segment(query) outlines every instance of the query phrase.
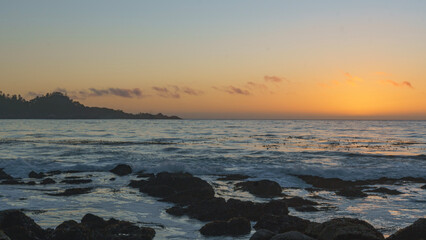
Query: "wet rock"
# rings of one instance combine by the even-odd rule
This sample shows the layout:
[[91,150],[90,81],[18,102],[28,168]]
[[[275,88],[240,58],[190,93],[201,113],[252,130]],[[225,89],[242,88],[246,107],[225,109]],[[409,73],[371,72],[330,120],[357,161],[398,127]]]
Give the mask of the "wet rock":
[[236,190],[241,190],[250,192],[250,193],[259,197],[271,197],[282,196],[282,189],[280,185],[276,182],[268,180],[261,180],[259,181],[251,181],[241,182],[236,184]]
[[337,195],[346,197],[351,198],[363,198],[369,196],[358,188],[349,187],[351,188],[347,188],[341,189],[335,193],[337,194]]
[[142,172],[137,174],[137,178],[146,178],[155,177],[155,174],[151,173],[144,173]]
[[2,185],[23,185],[26,183],[21,181],[20,181],[16,179],[8,179],[4,180],[1,182],[0,183]]
[[62,180],[61,183],[70,184],[84,184],[92,182],[92,180],[90,179],[65,179],[67,180]]
[[283,200],[287,203],[288,207],[295,207],[310,206],[319,205],[318,203],[310,200],[304,199],[300,197],[295,196],[295,197],[284,198]]
[[64,222],[56,227],[56,228],[52,233],[50,239],[53,240],[91,240],[90,229],[80,224],[73,220],[69,220]]
[[230,181],[244,180],[248,178],[249,178],[251,177],[247,175],[237,174],[230,174],[226,175],[219,175],[222,177],[217,178],[217,180]]
[[235,217],[237,218],[231,218],[230,220],[226,221],[216,221],[208,223],[205,225],[200,229],[200,233],[206,236],[221,236],[226,235],[233,236],[244,235],[249,234],[251,230],[251,226],[250,221],[245,218],[239,217]]
[[67,189],[63,192],[57,193],[51,194],[53,193],[49,193],[46,195],[57,196],[69,196],[85,194],[91,192],[92,189],[94,189],[90,187],[88,188],[75,188]]
[[376,188],[371,190],[366,190],[366,192],[385,193],[383,194],[394,195],[399,195],[403,193],[397,190],[394,190],[383,187],[378,187],[380,188]]
[[46,239],[47,231],[44,230],[38,225],[30,218],[20,211],[18,210],[6,210],[4,211],[0,211],[0,228],[10,239],[15,240],[42,240]]
[[124,164],[120,164],[118,165],[109,171],[119,176],[124,176],[132,173],[132,168],[128,165]]
[[337,218],[320,224],[310,224],[304,232],[308,235],[316,238],[319,240],[339,240],[343,239],[354,240],[382,240],[384,239],[383,235],[367,222],[361,220],[349,218]]
[[278,234],[272,237],[271,240],[316,240],[302,233],[295,231],[291,231],[289,232]]
[[312,206],[297,206],[299,207],[294,207],[295,210],[299,212],[316,212],[321,210],[317,208]]
[[259,229],[251,236],[250,240],[270,240],[276,233],[273,232],[269,230],[265,229]]
[[185,215],[203,221],[227,220],[234,217],[243,217],[249,219],[247,220],[256,221],[266,214],[288,215],[288,209],[285,202],[281,200],[275,200],[265,203],[256,203],[249,201],[243,201],[234,199],[230,199],[226,201],[222,198],[213,198],[206,200],[192,203],[188,206],[177,206],[167,209],[166,212],[172,215],[179,216]]
[[422,189],[426,189],[426,185],[424,185],[420,188]]
[[285,216],[279,215],[267,214],[269,215],[265,215],[254,225],[254,229],[258,230],[259,229],[266,229],[276,233],[282,233],[290,231],[298,231],[303,232],[308,226],[311,222],[308,220],[303,219],[295,216],[283,215]]
[[420,218],[411,225],[405,228],[398,231],[386,239],[388,240],[425,240],[426,238],[426,218]]
[[4,169],[2,168],[0,168],[0,180],[10,180],[14,178],[8,174],[2,170]]
[[45,177],[45,174],[41,172],[37,173],[33,171],[31,171],[28,175],[29,178],[41,179]]
[[0,231],[0,240],[11,240],[1,229]]
[[150,240],[154,238],[155,234],[155,229],[144,227],[139,227],[130,222],[111,219],[107,221],[93,214],[86,214],[82,219],[80,224],[74,221],[67,221],[58,226],[51,235],[51,240],[95,240],[99,239],[108,240]]
[[199,201],[214,198],[214,191],[212,186],[205,181],[188,173],[173,173],[163,172],[151,177],[147,180],[133,181],[130,182],[129,186],[137,188],[142,192],[151,196],[163,198],[164,201],[182,204],[188,204]]
[[43,185],[51,184],[55,184],[56,183],[55,180],[54,180],[51,178],[46,178],[44,179],[39,183]]

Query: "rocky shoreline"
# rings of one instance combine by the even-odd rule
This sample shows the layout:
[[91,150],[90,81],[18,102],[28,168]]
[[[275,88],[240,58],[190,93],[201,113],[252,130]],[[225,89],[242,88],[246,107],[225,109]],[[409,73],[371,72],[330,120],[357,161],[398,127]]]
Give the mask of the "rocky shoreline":
[[[134,173],[129,165],[119,164],[110,171],[118,177],[132,175],[129,186],[161,201],[174,204],[165,211],[172,216],[185,216],[202,221],[207,223],[198,231],[205,236],[243,236],[255,240],[281,240],[376,240],[385,239],[381,232],[365,221],[354,218],[336,218],[320,223],[292,216],[288,208],[290,207],[296,211],[302,211],[312,212],[326,210],[327,206],[312,200],[284,194],[280,185],[274,181],[266,180],[248,181],[249,176],[241,175],[219,175],[218,180],[226,181],[238,191],[246,192],[267,201],[261,202],[245,201],[231,198],[227,199],[217,196],[215,189],[211,184],[204,180],[187,173],[176,173],[162,172],[157,174],[141,172]],[[114,240],[153,239],[156,233],[153,228],[139,225],[131,222],[113,219],[105,220],[95,215],[88,213],[78,222],[70,220],[64,222],[53,229],[43,229],[20,210],[2,210],[0,214],[0,240],[46,240],[109,239]],[[303,175],[296,176],[312,186],[308,190],[313,192],[323,190],[334,191],[337,195],[349,198],[362,198],[367,196],[371,193],[377,193],[389,195],[399,195],[398,191],[375,185],[386,184],[399,184],[407,182],[422,184],[426,184],[426,179],[409,177],[396,179],[386,178],[358,181],[347,181],[336,178],[326,178],[314,176]],[[0,168],[0,184],[9,185],[40,185],[53,184],[57,182],[52,177],[64,172],[56,171],[44,173],[29,172],[29,180],[15,179]],[[426,218],[420,218],[411,225],[394,233],[386,239],[393,240],[426,240]],[[88,193],[92,192],[92,187],[68,187],[60,191],[45,193],[52,196],[62,196],[66,197]],[[70,176],[60,180],[61,183],[74,186],[91,182],[90,175],[84,178]],[[256,231],[251,237],[252,225]],[[115,177],[109,180],[114,181]]]

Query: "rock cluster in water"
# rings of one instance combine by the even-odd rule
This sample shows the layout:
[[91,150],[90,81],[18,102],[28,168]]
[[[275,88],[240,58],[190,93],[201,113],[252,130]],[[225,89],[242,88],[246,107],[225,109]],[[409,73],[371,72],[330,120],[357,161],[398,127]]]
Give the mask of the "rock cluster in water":
[[0,211],[0,239],[5,240],[90,240],[150,240],[154,238],[155,234],[155,230],[148,227],[140,227],[130,222],[113,219],[105,220],[92,214],[87,214],[82,218],[80,223],[73,220],[66,221],[57,226],[55,229],[43,229],[21,211],[17,210],[6,210],[4,211]]
[[[206,181],[187,173],[175,173],[163,172],[155,174],[139,172],[135,174],[143,180],[131,180],[129,186],[137,189],[141,192],[167,202],[174,203],[173,207],[166,209],[167,213],[176,216],[185,216],[207,222],[199,231],[204,236],[232,236],[247,235],[251,232],[252,226],[251,222],[256,222],[253,227],[256,231],[249,239],[254,240],[384,240],[384,236],[370,224],[362,220],[351,218],[337,218],[321,223],[314,222],[294,216],[289,215],[288,206],[298,211],[319,211],[317,202],[294,196],[288,196],[282,193],[282,187],[277,183],[269,180],[249,181],[241,181],[250,177],[243,175],[222,176],[218,179],[225,181],[240,181],[235,184],[235,189],[239,191],[246,191],[258,197],[267,198],[275,198],[263,203],[233,199],[216,198],[214,188]],[[108,240],[122,240],[153,239],[155,235],[155,230],[148,227],[140,227],[130,222],[113,219],[105,220],[90,213],[85,215],[79,223],[73,220],[65,221],[54,229],[43,229],[21,211],[17,210],[0,211],[0,240],[93,240],[97,239]],[[375,188],[370,185],[395,183],[405,181],[420,183],[426,183],[424,178],[402,178],[398,179],[382,178],[373,180],[353,181],[347,181],[336,178],[326,178],[306,176],[297,176],[314,187],[311,191],[318,189],[325,189],[334,191],[339,195],[350,197],[363,197],[370,192],[394,195],[400,192],[382,187]],[[387,240],[426,240],[426,219],[422,218],[411,225],[392,234]],[[0,169],[0,184],[52,184],[56,182],[50,177],[64,172],[58,171],[44,173],[30,172],[29,178],[37,180],[27,182],[12,177]],[[68,188],[58,192],[48,194],[56,196],[70,196],[89,193],[93,188],[87,187]],[[85,178],[77,177],[67,177],[59,182],[72,185],[90,183],[89,175]],[[118,176],[124,176],[132,173],[131,166],[121,164],[110,170]]]

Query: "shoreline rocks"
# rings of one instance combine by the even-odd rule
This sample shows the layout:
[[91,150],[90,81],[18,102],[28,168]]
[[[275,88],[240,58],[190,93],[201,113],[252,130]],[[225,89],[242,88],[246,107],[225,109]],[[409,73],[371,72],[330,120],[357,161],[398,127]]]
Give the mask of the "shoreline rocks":
[[188,173],[174,173],[162,172],[148,178],[148,180],[132,180],[129,185],[130,187],[139,188],[139,191],[154,197],[162,198],[163,201],[181,204],[188,204],[195,202],[213,198],[215,194],[213,187],[207,182]]
[[110,172],[115,174],[119,176],[123,176],[128,175],[132,173],[132,169],[129,165],[123,164],[118,164],[117,166],[110,170]]
[[66,221],[57,226],[55,229],[43,229],[34,222],[35,221],[18,210],[6,210],[4,211],[0,211],[0,237],[6,240],[10,239],[11,240],[97,240],[101,239],[106,240],[149,240],[153,239],[156,233],[154,229],[147,227],[139,227],[133,223],[130,222],[117,220],[112,218],[106,221],[102,218],[89,213],[82,218],[81,223],[71,220]]
[[200,229],[200,233],[203,235],[208,236],[236,236],[249,234],[251,230],[251,226],[250,221],[245,218],[239,217],[234,217],[236,218],[232,218],[227,221],[214,221],[206,224]]
[[268,180],[262,180],[258,181],[248,181],[242,182],[235,184],[235,189],[238,190],[246,191],[254,195],[259,197],[268,198],[282,196],[282,187],[276,182]]

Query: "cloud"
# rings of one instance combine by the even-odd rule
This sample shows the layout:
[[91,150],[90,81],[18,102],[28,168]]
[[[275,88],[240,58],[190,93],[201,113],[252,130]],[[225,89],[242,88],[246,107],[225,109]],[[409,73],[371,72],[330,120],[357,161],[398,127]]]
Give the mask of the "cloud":
[[180,98],[179,89],[178,87],[171,87],[175,89],[172,90],[165,87],[152,87],[152,88],[157,94],[159,96],[166,98]]
[[287,80],[284,78],[283,78],[275,76],[270,76],[266,75],[265,77],[264,75],[264,80],[267,82],[272,82],[279,83],[283,81],[283,80]]
[[382,80],[381,82],[385,84],[389,84],[394,86],[397,87],[408,87],[413,89],[414,88],[410,82],[406,81],[404,81],[400,83],[396,82],[392,80]]
[[251,95],[251,92],[249,90],[233,86],[227,86],[225,87],[213,87],[214,89],[228,93],[234,95]]
[[166,98],[180,98],[182,94],[183,95],[199,96],[205,93],[203,91],[188,87],[184,86],[180,86],[172,85],[171,86],[165,87],[161,87],[155,86],[151,88],[156,92],[158,96]]
[[183,93],[190,95],[197,96],[201,95],[205,92],[198,90],[187,87],[184,87],[181,89]]
[[347,82],[355,85],[358,82],[362,82],[363,80],[362,78],[354,76],[353,76],[349,73],[347,72],[343,74],[346,76],[346,80]]
[[[144,96],[142,92],[139,88],[130,89],[118,88],[111,88],[103,89],[89,88],[89,92],[86,96],[94,97],[110,95],[115,96],[127,98],[132,98],[136,97],[140,98]],[[86,95],[86,91],[80,91],[79,94],[84,95]]]

